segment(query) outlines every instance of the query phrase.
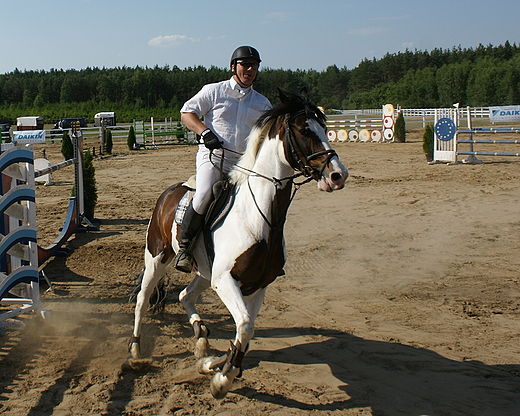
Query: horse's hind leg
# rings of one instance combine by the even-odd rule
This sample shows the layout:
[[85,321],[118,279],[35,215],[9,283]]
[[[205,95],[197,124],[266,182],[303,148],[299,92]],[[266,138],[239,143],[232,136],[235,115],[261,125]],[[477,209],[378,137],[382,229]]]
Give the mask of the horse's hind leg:
[[161,262],[163,254],[153,257],[149,251],[145,249],[145,267],[140,290],[137,296],[136,304],[133,335],[130,341],[129,348],[132,358],[136,359],[140,359],[140,340],[142,319],[145,312],[148,310],[150,297],[154,290],[158,282],[165,272],[167,264]]
[[202,292],[210,287],[210,282],[198,274],[197,274],[193,280],[179,295],[179,299],[187,313],[189,317],[189,321],[193,328],[195,337],[197,339],[194,354],[198,359],[209,355],[210,349],[208,338],[209,334],[209,330],[206,326],[197,312],[195,304]]

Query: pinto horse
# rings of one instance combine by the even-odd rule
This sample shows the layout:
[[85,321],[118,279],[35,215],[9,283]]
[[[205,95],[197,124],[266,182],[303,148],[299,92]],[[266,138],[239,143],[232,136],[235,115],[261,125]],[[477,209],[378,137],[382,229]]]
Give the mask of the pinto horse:
[[[281,105],[267,112],[257,121],[248,138],[246,150],[229,176],[232,198],[231,206],[226,214],[209,228],[196,241],[193,254],[196,262],[195,279],[180,293],[179,298],[187,313],[197,339],[195,350],[199,372],[214,374],[209,387],[214,398],[223,398],[229,390],[233,381],[242,371],[242,360],[253,336],[255,320],[262,304],[267,286],[284,273],[285,251],[283,229],[288,209],[297,188],[304,182],[315,180],[319,189],[328,192],[342,189],[348,176],[348,172],[328,142],[324,114],[310,102],[305,90],[299,95],[280,92]],[[133,359],[140,358],[140,340],[142,316],[149,306],[149,298],[178,250],[179,227],[176,217],[177,206],[189,189],[185,184],[179,183],[170,187],[159,197],[147,229],[145,256],[145,267],[136,303],[134,329],[129,348]],[[231,314],[236,325],[236,336],[226,354],[221,357],[209,357],[208,330],[197,312],[195,304],[201,293],[211,285]],[[306,181],[299,183],[293,181],[300,176],[306,176]],[[208,250],[204,240],[209,240],[213,248]]]

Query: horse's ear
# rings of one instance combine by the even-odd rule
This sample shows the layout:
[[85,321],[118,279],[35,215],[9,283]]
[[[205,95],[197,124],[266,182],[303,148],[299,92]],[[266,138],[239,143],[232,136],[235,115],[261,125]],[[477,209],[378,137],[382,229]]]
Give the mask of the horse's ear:
[[307,88],[305,86],[303,87],[302,88],[300,92],[303,97],[307,100],[309,100],[309,96]]
[[279,88],[278,87],[279,98],[282,104],[287,107],[288,106],[291,104],[291,101],[289,97]]

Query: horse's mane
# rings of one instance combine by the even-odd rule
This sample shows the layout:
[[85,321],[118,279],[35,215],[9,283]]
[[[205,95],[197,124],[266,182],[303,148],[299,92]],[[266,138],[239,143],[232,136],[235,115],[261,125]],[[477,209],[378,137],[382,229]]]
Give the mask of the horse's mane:
[[237,167],[231,171],[230,178],[233,183],[239,184],[245,181],[249,173],[246,169],[252,169],[259,151],[263,143],[269,132],[279,117],[287,115],[294,115],[299,112],[304,111],[307,117],[316,120],[321,126],[325,127],[326,117],[320,109],[309,101],[307,92],[304,88],[300,94],[287,94],[279,90],[281,104],[265,112],[255,123],[249,135],[246,139],[247,146],[245,152],[240,159]]

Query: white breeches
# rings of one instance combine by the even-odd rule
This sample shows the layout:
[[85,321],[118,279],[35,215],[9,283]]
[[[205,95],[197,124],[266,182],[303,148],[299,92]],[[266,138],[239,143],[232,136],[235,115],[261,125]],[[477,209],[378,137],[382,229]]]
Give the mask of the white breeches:
[[212,199],[212,189],[214,184],[222,178],[223,173],[227,176],[238,160],[238,155],[226,151],[224,155],[225,159],[222,164],[221,151],[214,151],[210,158],[210,153],[206,148],[202,148],[197,152],[196,161],[197,170],[196,173],[196,191],[193,198],[193,207],[196,212],[201,215],[205,214]]

